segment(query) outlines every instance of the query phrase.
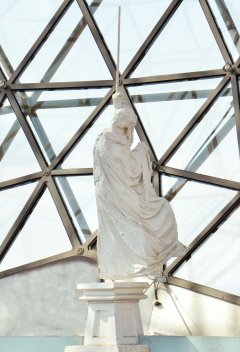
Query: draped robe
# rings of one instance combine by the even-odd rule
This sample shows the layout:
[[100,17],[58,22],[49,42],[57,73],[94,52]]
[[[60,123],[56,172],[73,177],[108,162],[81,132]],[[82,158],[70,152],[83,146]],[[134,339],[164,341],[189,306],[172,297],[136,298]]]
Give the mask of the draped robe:
[[182,255],[185,249],[183,245],[178,241],[176,219],[168,201],[163,197],[158,197],[151,183],[151,172],[150,161],[147,146],[144,142],[140,142],[135,149],[131,150],[129,142],[125,136],[113,130],[106,130],[97,137],[94,149],[94,176],[99,226],[97,250],[100,277],[104,279],[124,279],[129,277],[142,276],[152,277],[161,271],[164,263],[172,257]]

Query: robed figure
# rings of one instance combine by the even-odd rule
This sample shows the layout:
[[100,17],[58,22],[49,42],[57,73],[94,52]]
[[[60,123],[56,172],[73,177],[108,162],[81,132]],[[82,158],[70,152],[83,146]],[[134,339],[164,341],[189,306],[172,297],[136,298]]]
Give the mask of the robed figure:
[[153,278],[161,272],[163,264],[172,257],[184,255],[185,247],[178,241],[176,220],[169,202],[163,197],[157,196],[151,182],[152,171],[147,145],[141,141],[132,151],[133,133],[137,120],[136,114],[128,102],[124,92],[121,87],[113,96],[114,114],[111,128],[102,132],[96,139],[94,150],[94,176],[99,226],[97,248],[98,262],[101,278],[114,280],[140,276]]

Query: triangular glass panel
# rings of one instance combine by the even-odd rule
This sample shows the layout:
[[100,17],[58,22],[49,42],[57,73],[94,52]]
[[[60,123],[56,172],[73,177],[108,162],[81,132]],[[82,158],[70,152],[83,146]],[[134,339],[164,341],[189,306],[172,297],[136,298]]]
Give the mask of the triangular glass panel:
[[1,271],[42,259],[64,252],[71,250],[72,248],[70,241],[67,235],[51,196],[48,190],[46,190],[22,229],[13,243],[3,260],[0,266]]
[[[60,168],[75,168],[77,167],[82,168],[86,168],[93,167],[93,150],[96,139],[99,134],[106,128],[110,128],[113,116],[114,110],[112,105],[109,105],[103,112],[83,137],[70,154],[66,158],[62,164]],[[135,130],[134,133],[134,139],[132,147],[133,149],[139,140],[139,139]]]
[[179,82],[137,86],[128,88],[136,108],[157,155],[158,159],[160,158],[198,110],[203,104],[215,88],[221,79],[203,79],[201,80],[185,81]]
[[62,4],[63,0],[58,0],[54,1],[44,0],[34,2],[31,0],[24,0],[18,1],[10,0],[8,1],[1,1],[0,13],[1,23],[0,21],[1,44],[1,49],[0,62],[6,73],[9,77],[11,68],[15,69],[37,39],[59,7]]
[[231,190],[219,187],[186,180],[181,178],[162,176],[162,192],[163,196],[169,199],[177,220],[179,240],[188,246],[195,238],[211,221],[237,193]]
[[107,89],[84,89],[86,90],[49,91],[37,92],[37,97],[34,92],[30,92],[29,98],[23,100],[21,94],[17,94],[20,106],[27,117],[29,123],[38,141],[47,160],[50,162],[56,157],[88,117],[108,91]]
[[190,259],[182,265],[180,266],[178,270],[174,272],[174,276],[216,289],[240,296],[240,281],[238,280],[240,269],[240,263],[239,259],[240,253],[240,238],[239,234],[240,222],[240,207],[218,228],[219,229],[199,247],[193,253]]
[[231,87],[229,85],[211,107],[200,123],[195,128],[184,141],[180,147],[167,164],[169,166],[213,176],[238,181],[240,180],[240,165],[238,145],[233,104],[233,100]]
[[16,219],[33,191],[36,183],[30,183],[28,184],[0,191],[0,207],[1,211],[0,224],[0,246],[13,224]]
[[9,102],[6,100],[3,106],[0,110],[0,182],[10,179],[16,178],[24,175],[40,171],[40,168],[38,163],[23,131],[21,128]]
[[73,2],[70,7],[42,47],[19,79],[24,82],[37,82],[42,81],[47,82],[52,81],[56,82],[61,81],[82,81],[89,80],[110,79],[112,78],[105,62],[91,33],[89,27],[85,24],[85,20],[82,20],[83,16],[77,2]]
[[123,71],[132,58],[138,50],[168,6],[172,2],[168,0],[154,1],[150,3],[140,0],[131,1],[121,0],[117,2],[111,1],[103,1],[94,13],[94,17],[114,58],[117,63],[117,36],[118,38],[117,29],[118,16],[117,5],[121,7],[121,41],[120,64],[120,71]]
[[98,226],[98,222],[96,206],[95,193],[94,183],[93,176],[76,176],[72,177],[55,177],[63,198],[76,227],[78,231],[79,236],[82,242],[85,242],[89,237],[92,234],[97,230]]
[[201,71],[205,70],[218,69],[223,67],[224,61],[201,7],[198,0],[184,0],[176,11],[145,56],[142,61],[133,73],[133,77],[178,73],[182,72]]
[[239,4],[235,1],[228,1],[227,5],[222,1],[209,0],[209,3],[220,28],[221,31],[235,61],[239,58],[240,54],[240,38],[239,34],[240,30],[240,15]]

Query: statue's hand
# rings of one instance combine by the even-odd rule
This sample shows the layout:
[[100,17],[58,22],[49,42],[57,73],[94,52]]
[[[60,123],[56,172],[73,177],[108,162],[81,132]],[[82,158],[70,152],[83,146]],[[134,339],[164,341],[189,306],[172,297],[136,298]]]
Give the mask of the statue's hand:
[[147,144],[143,141],[141,141],[137,144],[136,149],[141,150],[147,151],[148,153],[148,148]]

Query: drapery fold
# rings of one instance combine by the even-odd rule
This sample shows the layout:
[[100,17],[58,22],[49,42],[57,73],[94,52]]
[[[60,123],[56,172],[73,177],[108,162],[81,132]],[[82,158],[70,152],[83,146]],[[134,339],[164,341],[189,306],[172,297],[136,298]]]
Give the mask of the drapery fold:
[[151,183],[151,168],[147,145],[142,141],[131,151],[128,139],[123,135],[113,130],[105,130],[97,138],[94,149],[94,171],[95,185],[99,224],[97,253],[100,272],[100,277],[104,279],[124,279],[129,277],[142,276],[153,277],[162,270],[162,265],[170,258],[184,254],[185,248],[177,239],[177,227],[174,214],[169,203],[165,198],[157,196]]

